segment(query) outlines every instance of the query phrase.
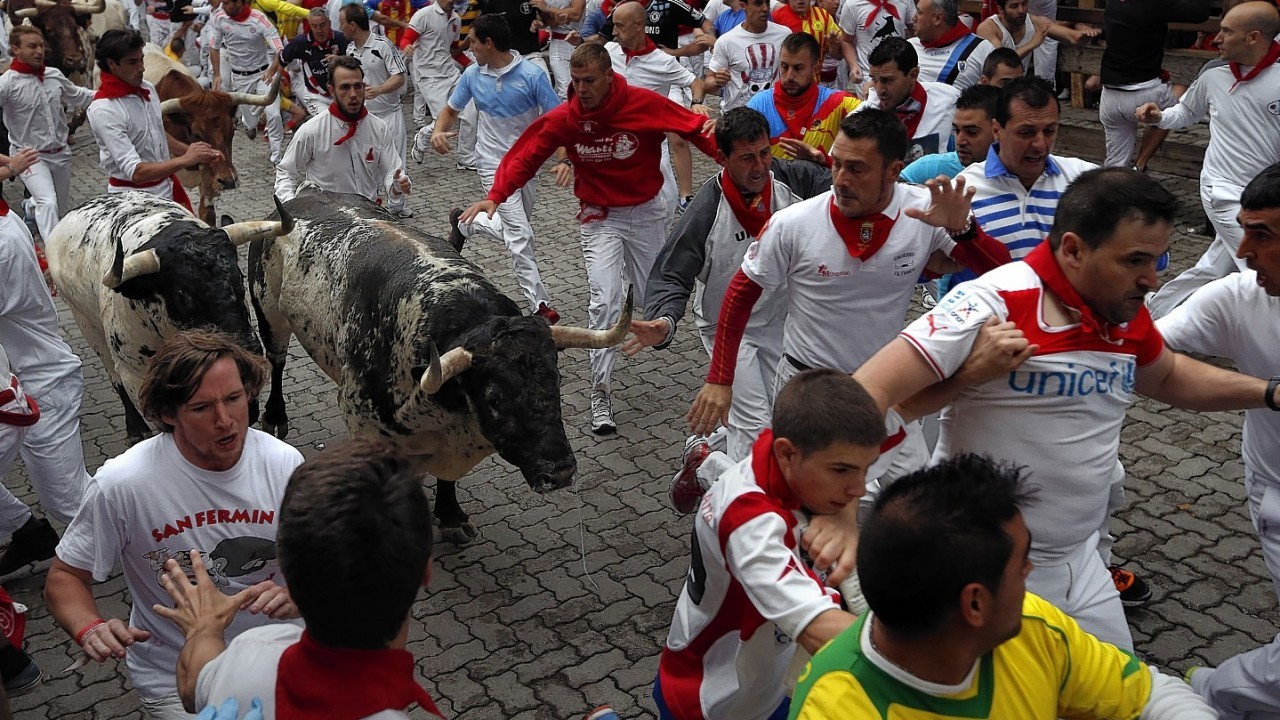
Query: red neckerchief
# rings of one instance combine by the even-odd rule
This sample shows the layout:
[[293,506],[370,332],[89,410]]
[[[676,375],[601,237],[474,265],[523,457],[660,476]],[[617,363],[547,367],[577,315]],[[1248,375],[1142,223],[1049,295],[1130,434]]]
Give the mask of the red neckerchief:
[[815,80],[799,97],[792,97],[784,91],[781,82],[775,82],[773,88],[773,97],[775,106],[788,129],[781,136],[802,140],[813,117],[820,86]]
[[645,38],[645,45],[639,50],[634,52],[624,47],[622,49],[626,60],[629,61],[634,58],[643,56],[658,50],[658,46],[654,43],[652,39],[647,36]]
[[921,83],[916,82],[907,101],[892,110],[907,128],[908,139],[915,138],[917,129],[925,113],[928,97],[926,90]]
[[145,102],[149,102],[151,97],[150,91],[143,87],[130,85],[111,74],[105,72],[101,73],[99,87],[95,94],[93,99],[115,99],[122,98],[135,94]]
[[898,10],[891,0],[866,0],[873,8],[863,26],[863,29],[869,29],[876,17],[882,10],[893,17],[900,20],[901,18]]
[[44,83],[44,74],[45,66],[35,67],[30,66],[15,58],[11,62],[10,68],[19,73],[35,75],[38,81]]
[[[1053,293],[1064,306],[1080,315],[1082,328],[1097,335],[1109,343],[1118,344],[1123,341],[1122,335],[1134,322],[1116,325],[1097,315],[1082,298],[1062,270],[1048,241],[1044,240],[1022,259],[1036,274],[1047,289]],[[1140,312],[1147,313],[1145,306]]]
[[[18,427],[28,427],[36,423],[40,418],[40,411],[34,399],[29,395],[22,396],[28,412],[10,411],[0,410],[0,423]],[[21,390],[17,377],[11,374],[12,378],[10,386],[0,391],[0,408],[16,401]]]
[[1242,76],[1240,64],[1235,62],[1229,63],[1230,69],[1236,80],[1230,89],[1229,93],[1239,85],[1253,79],[1260,73],[1280,60],[1280,43],[1273,40],[1264,58],[1247,73]]
[[761,230],[771,215],[771,202],[772,176],[768,179],[762,193],[755,196],[749,205],[726,170],[722,171],[721,180],[721,186],[724,196],[740,225],[753,237],[758,236]]
[[849,218],[840,213],[833,196],[829,203],[829,214],[835,228],[843,241],[850,256],[861,261],[869,259],[885,244],[897,218],[890,218],[883,214],[853,218]]
[[963,22],[958,22],[953,27],[941,36],[932,41],[922,41],[923,46],[930,49],[948,46],[972,32]]
[[234,22],[243,22],[247,20],[251,12],[251,6],[247,3],[242,6],[241,12],[236,15],[228,15]]
[[278,662],[274,712],[279,720],[357,720],[385,710],[403,711],[415,702],[436,716],[443,717],[430,696],[414,679],[414,658],[408,651],[387,649],[375,650],[330,648],[317,643],[305,629],[299,641],[285,649]]
[[767,495],[787,509],[792,510],[800,509],[802,506],[782,474],[773,449],[774,436],[771,429],[765,429],[752,446],[752,469],[757,485],[764,489]]
[[353,137],[357,131],[359,122],[365,118],[368,114],[367,108],[362,106],[361,110],[357,117],[353,120],[340,110],[336,101],[330,104],[329,109],[330,114],[342,121],[348,124],[347,132],[338,140],[333,145],[340,146]]

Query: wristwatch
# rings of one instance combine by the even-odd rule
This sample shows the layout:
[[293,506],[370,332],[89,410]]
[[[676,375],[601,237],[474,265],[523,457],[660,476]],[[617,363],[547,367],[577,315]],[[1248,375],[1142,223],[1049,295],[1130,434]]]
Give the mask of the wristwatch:
[[1280,376],[1272,376],[1268,383],[1265,394],[1265,400],[1267,407],[1274,411],[1280,411],[1280,407],[1275,400],[1275,395],[1278,387],[1280,387]]

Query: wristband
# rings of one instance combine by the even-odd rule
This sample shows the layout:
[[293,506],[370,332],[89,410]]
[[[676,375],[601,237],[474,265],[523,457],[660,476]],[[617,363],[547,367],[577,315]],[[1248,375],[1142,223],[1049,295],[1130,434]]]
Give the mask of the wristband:
[[968,217],[965,227],[961,231],[957,232],[946,231],[952,240],[959,242],[967,241],[973,239],[976,235],[976,230],[974,217],[971,213]]
[[560,164],[566,165],[572,167],[572,161],[567,157],[560,159]]
[[1280,387],[1280,376],[1273,376],[1269,381],[1266,389],[1265,400],[1267,407],[1274,411],[1280,411],[1280,405],[1277,405],[1274,398],[1277,388]]
[[704,100],[700,99],[694,99],[692,100],[691,101],[691,105],[702,105],[704,104]]
[[79,631],[76,634],[74,639],[77,645],[82,647],[84,637],[99,626],[106,624],[106,620],[98,619],[91,622]]

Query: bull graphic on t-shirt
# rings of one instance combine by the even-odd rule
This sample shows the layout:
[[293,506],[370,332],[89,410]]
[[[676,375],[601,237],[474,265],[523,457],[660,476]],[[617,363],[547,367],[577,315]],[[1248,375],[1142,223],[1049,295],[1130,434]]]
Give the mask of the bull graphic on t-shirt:
[[746,71],[741,73],[741,80],[748,88],[752,95],[769,88],[775,80],[779,64],[778,47],[770,43],[762,42],[747,46],[745,52],[750,68]]
[[[233,579],[243,578],[266,569],[268,565],[276,560],[276,543],[272,540],[249,536],[222,539],[212,551],[201,551],[205,567],[213,583],[220,588],[227,588]],[[151,568],[157,572],[157,584],[164,573],[164,565],[168,559],[175,559],[189,579],[194,580],[190,554],[190,549],[171,553],[165,546],[143,556],[150,562]]]

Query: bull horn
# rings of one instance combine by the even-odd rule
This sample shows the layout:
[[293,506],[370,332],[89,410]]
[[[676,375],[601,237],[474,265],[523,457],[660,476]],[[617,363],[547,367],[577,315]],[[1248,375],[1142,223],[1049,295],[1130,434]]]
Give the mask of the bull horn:
[[98,14],[105,12],[105,0],[89,0],[89,2],[78,2],[72,0],[70,5],[74,12],[78,14]]
[[182,98],[170,98],[172,99],[164,100],[161,104],[161,109],[162,115],[185,112],[185,110],[182,105]]
[[284,208],[278,197],[273,197],[280,220],[252,221],[233,224],[221,228],[227,235],[234,246],[239,246],[259,240],[285,235],[293,230],[293,219]]
[[267,106],[274,102],[279,92],[280,80],[280,76],[278,73],[268,93],[264,95],[259,95],[240,92],[233,92],[229,93],[233,103],[254,106]]
[[125,257],[123,250],[122,242],[117,238],[116,254],[111,268],[102,279],[103,285],[110,289],[117,289],[121,285],[136,277],[159,272],[161,268],[159,257],[154,250],[148,250]]
[[430,360],[428,369],[423,375],[420,381],[420,388],[426,395],[432,395],[439,391],[443,384],[469,368],[473,357],[472,353],[464,348],[455,348],[449,351],[441,358],[434,342],[429,342],[429,349]]
[[606,330],[597,330],[568,326],[550,326],[552,337],[558,349],[578,348],[601,349],[615,346],[624,339],[630,326],[633,308],[633,288],[628,287],[626,302],[621,316],[615,325]]
[[28,19],[36,17],[39,11],[37,8],[25,8],[14,11],[15,17],[19,18]]

